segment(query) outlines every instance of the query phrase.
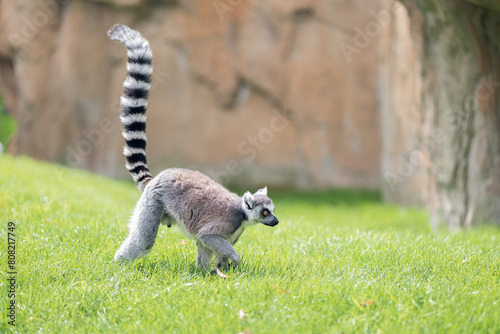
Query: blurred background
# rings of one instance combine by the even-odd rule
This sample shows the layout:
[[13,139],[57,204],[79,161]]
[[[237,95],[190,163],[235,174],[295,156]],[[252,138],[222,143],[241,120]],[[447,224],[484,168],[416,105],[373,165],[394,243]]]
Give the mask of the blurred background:
[[115,23],[123,23],[141,32],[150,42],[154,57],[154,73],[147,114],[148,162],[153,174],[171,166],[197,169],[228,186],[255,189],[263,185],[283,189],[359,188],[380,190],[387,201],[405,205],[421,205],[428,208],[433,224],[458,228],[484,222],[500,222],[500,4],[494,0],[276,0],[176,0],[0,0],[0,92],[3,103],[0,125],[3,150],[14,155],[25,155],[117,178],[129,179],[122,150],[119,98],[126,73],[126,54],[124,46],[108,39],[106,32]]

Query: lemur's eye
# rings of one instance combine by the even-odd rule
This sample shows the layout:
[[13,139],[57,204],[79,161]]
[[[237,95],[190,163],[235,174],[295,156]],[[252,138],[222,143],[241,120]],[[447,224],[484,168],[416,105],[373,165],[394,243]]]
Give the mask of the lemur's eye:
[[264,217],[267,216],[268,216],[269,212],[268,210],[264,210],[263,209],[262,214]]

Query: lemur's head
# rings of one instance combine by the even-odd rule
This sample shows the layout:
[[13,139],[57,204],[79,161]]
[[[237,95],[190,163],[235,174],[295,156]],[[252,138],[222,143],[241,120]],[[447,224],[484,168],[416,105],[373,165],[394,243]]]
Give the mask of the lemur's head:
[[245,193],[242,198],[242,207],[248,217],[248,220],[253,223],[261,223],[268,226],[274,226],[279,223],[278,219],[273,214],[275,208],[273,203],[271,199],[267,196],[267,187],[264,187],[252,195],[249,191]]

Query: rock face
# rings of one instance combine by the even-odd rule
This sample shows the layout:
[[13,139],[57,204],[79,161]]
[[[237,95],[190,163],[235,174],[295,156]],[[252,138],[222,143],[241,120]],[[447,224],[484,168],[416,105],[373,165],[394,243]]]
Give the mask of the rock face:
[[264,184],[287,187],[378,187],[380,178],[380,132],[377,91],[379,42],[387,23],[379,13],[387,5],[386,1],[303,0],[285,1],[246,0],[182,1],[103,0],[89,1],[52,0],[28,1],[0,1],[0,86],[5,105],[16,117],[20,129],[9,151],[58,162],[112,176],[127,177],[121,150],[122,143],[118,101],[125,76],[126,53],[123,46],[106,39],[106,30],[115,23],[126,24],[138,30],[149,39],[153,50],[155,70],[148,108],[148,161],[153,173],[173,165],[202,170],[220,181],[234,185],[255,187]]
[[500,4],[494,0],[406,0],[402,1],[322,0],[214,0],[210,1],[82,0],[0,1],[0,87],[5,105],[19,122],[19,131],[8,151],[75,166],[111,176],[127,177],[122,154],[118,102],[125,76],[126,55],[123,46],[106,39],[106,30],[115,23],[124,23],[142,32],[151,41],[155,69],[148,108],[148,161],[153,173],[171,165],[199,169],[224,183],[242,187],[273,186],[311,188],[334,187],[382,187],[385,199],[396,203],[428,206],[435,227],[443,223],[457,229],[480,221],[500,221]]
[[[381,122],[381,184],[385,201],[406,205],[426,205],[428,183],[425,168],[429,162],[428,150],[434,148],[434,143],[429,143],[422,139],[427,131],[423,126],[421,95],[422,91],[421,37],[418,33],[418,28],[411,28],[420,24],[416,16],[411,20],[405,6],[400,3],[394,3],[392,10],[392,19],[388,28],[382,37],[380,47],[386,52],[381,52],[379,82],[378,80]],[[416,12],[409,10],[415,16]]]
[[[500,222],[500,39],[500,11],[497,2],[476,0],[409,0],[405,2],[410,20],[404,23],[411,31],[412,44],[406,46],[405,61],[410,54],[410,66],[402,73],[398,60],[403,60],[397,52],[387,55],[385,72],[388,78],[385,83],[389,88],[381,108],[383,133],[382,158],[385,197],[396,202],[415,203],[425,203],[430,210],[434,227],[443,224],[455,229],[486,221]],[[406,38],[394,29],[393,36],[386,37],[390,41],[399,43]],[[415,95],[400,95],[397,86],[414,90]],[[387,64],[395,64],[396,72],[392,71]]]

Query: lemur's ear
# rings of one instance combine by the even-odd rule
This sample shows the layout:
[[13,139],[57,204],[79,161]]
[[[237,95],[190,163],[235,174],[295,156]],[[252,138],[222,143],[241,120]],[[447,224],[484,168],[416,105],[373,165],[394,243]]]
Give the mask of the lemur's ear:
[[245,206],[250,210],[254,208],[254,199],[253,195],[249,192],[247,192],[249,191],[245,192],[242,199]]
[[256,195],[263,195],[267,196],[267,186],[263,188],[258,190],[255,194]]

